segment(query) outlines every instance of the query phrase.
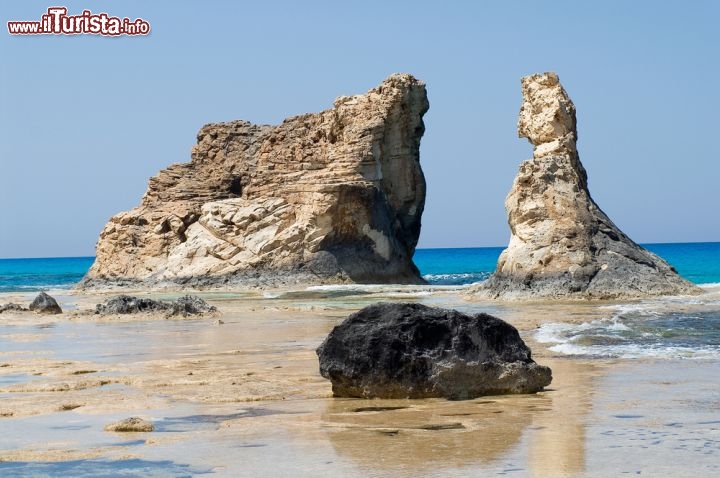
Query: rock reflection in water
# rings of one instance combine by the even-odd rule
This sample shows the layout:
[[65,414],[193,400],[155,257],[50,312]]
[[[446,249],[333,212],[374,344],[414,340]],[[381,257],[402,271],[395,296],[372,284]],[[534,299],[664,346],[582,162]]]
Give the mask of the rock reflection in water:
[[598,372],[594,366],[587,364],[583,367],[579,367],[574,363],[561,359],[550,362],[555,375],[562,378],[557,382],[558,388],[554,391],[545,392],[551,399],[551,410],[547,413],[536,413],[533,422],[533,430],[530,439],[529,461],[532,477],[574,477],[586,471],[586,429],[588,417],[592,407],[592,397],[595,392],[594,383]]
[[593,366],[577,367],[576,363],[545,358],[560,378],[557,387],[535,395],[488,396],[468,401],[448,401],[440,399],[418,400],[376,400],[336,399],[329,401],[320,419],[330,443],[337,454],[352,461],[365,471],[389,474],[400,471],[438,475],[503,468],[511,462],[523,468],[529,476],[576,476],[585,472],[586,434],[585,428],[591,408],[594,380],[598,372]]
[[396,468],[434,471],[490,462],[499,458],[511,447],[518,443],[525,429],[532,424],[534,411],[526,405],[531,403],[539,407],[551,407],[551,400],[545,397],[527,395],[486,398],[468,401],[422,400],[371,400],[337,399],[329,402],[322,419],[331,443],[337,453],[356,462],[364,468],[379,468],[389,471]]

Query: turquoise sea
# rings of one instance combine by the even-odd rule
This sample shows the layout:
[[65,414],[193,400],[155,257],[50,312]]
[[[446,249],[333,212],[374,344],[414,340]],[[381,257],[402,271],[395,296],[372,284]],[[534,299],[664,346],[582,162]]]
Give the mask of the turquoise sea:
[[[665,259],[676,268],[681,275],[705,289],[707,293],[701,296],[656,298],[630,303],[599,306],[606,312],[601,320],[591,320],[577,324],[544,322],[535,333],[535,340],[548,344],[550,349],[561,354],[590,357],[602,357],[680,359],[720,359],[720,242],[708,243],[648,244],[644,246]],[[65,258],[0,259],[0,292],[32,292],[44,289],[70,289],[83,277],[93,262],[93,257]],[[491,274],[503,249],[499,247],[482,248],[418,249],[414,259],[424,277],[432,286],[457,286],[482,281]],[[335,290],[335,294],[361,294],[377,292],[377,286],[318,286]],[[432,287],[421,294],[434,294]],[[441,293],[443,288],[438,288],[436,293]]]
[[[80,281],[93,262],[94,257],[0,259],[0,292],[34,291],[45,289],[70,288]],[[426,280],[432,285],[461,285],[485,280],[495,268],[498,257],[502,251],[502,247],[473,248],[417,249],[414,259]],[[643,246],[659,255],[675,267],[682,276],[697,284],[720,283],[720,242],[706,243],[646,244]]]

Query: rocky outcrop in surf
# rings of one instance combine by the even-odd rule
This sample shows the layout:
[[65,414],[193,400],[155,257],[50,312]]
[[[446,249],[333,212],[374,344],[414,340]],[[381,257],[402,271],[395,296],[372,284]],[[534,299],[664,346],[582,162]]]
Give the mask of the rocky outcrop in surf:
[[104,304],[97,304],[95,310],[95,314],[108,315],[121,315],[145,313],[150,314],[160,312],[166,315],[166,317],[200,315],[217,312],[216,307],[208,304],[200,297],[187,295],[179,298],[173,301],[163,301],[124,295],[122,295],[107,300]]
[[41,291],[35,298],[27,308],[24,307],[18,304],[10,303],[4,305],[0,305],[0,314],[4,312],[29,312],[31,311],[37,314],[53,315],[63,313],[61,308],[55,299],[43,291]]
[[588,189],[587,175],[577,153],[576,109],[554,72],[524,77],[521,82],[523,99],[518,122],[518,135],[534,144],[533,158],[522,163],[505,203],[511,234],[509,245],[501,255],[495,273],[484,283],[471,290],[475,293],[505,299],[570,298],[606,299],[694,293],[700,290],[679,276],[673,268],[657,256],[637,245],[615,225],[593,200]]
[[112,217],[101,233],[96,250],[96,260],[80,286],[184,284],[194,286],[230,284],[253,285],[279,285],[293,283],[423,283],[412,257],[418,240],[425,197],[425,182],[419,161],[419,144],[424,131],[423,117],[429,106],[424,84],[408,74],[394,74],[364,95],[340,97],[328,111],[291,117],[278,126],[257,125],[244,121],[206,125],[200,130],[189,163],[173,165],[153,177],[139,207]]

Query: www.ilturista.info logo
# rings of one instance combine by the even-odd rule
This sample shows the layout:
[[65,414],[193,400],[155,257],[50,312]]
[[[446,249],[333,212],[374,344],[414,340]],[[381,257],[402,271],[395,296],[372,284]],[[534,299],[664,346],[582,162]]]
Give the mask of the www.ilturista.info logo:
[[7,24],[9,33],[15,35],[67,34],[90,34],[114,36],[125,35],[147,35],[150,31],[150,23],[140,18],[133,21],[127,18],[110,17],[106,13],[94,14],[89,10],[85,10],[79,15],[67,15],[67,7],[50,7],[42,16],[40,21],[8,21]]

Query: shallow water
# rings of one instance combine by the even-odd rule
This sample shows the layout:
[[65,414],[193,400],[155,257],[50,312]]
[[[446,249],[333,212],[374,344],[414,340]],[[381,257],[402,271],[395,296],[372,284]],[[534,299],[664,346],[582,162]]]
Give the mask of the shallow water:
[[134,477],[169,477],[186,478],[213,473],[208,469],[202,469],[174,463],[170,461],[153,461],[137,459],[127,459],[118,461],[106,460],[78,460],[54,462],[20,462],[0,464],[0,471],[7,477],[45,477],[50,476],[82,478],[108,478],[121,476]]
[[715,379],[719,365],[717,361],[655,361],[622,366],[600,380],[587,437],[588,443],[603,443],[589,452],[587,463],[588,476],[618,476],[624,474],[651,476],[719,476],[720,469],[720,390]]
[[[614,317],[637,312],[711,313],[713,292],[702,298],[641,302],[621,305],[559,304],[532,305],[464,302],[455,288],[367,287],[335,287],[264,295],[206,294],[223,312],[223,325],[215,325],[215,316],[198,319],[114,318],[101,320],[90,314],[39,320],[35,315],[2,317],[0,336],[0,476],[10,476],[438,476],[498,475],[503,476],[616,476],[624,473],[657,476],[710,476],[717,473],[719,396],[716,384],[718,360],[594,359],[568,357],[533,342],[543,323],[578,325],[611,322]],[[407,300],[498,315],[516,325],[531,344],[536,360],[553,368],[554,381],[547,391],[536,395],[491,397],[461,402],[438,400],[355,400],[330,398],[330,384],[319,376],[315,349],[331,328],[351,312],[376,300]],[[129,416],[144,416],[156,425],[154,433],[105,433],[104,425]],[[93,298],[77,297],[80,310],[89,308]],[[631,329],[638,318],[619,323]]]
[[700,359],[720,360],[720,286],[706,286],[706,293],[700,296],[650,299],[629,304],[602,306],[601,311],[606,311],[606,316],[598,319],[572,323],[546,322],[539,327],[534,337],[540,343],[548,344],[551,351],[571,355],[591,357],[612,357],[630,359],[639,358]]

